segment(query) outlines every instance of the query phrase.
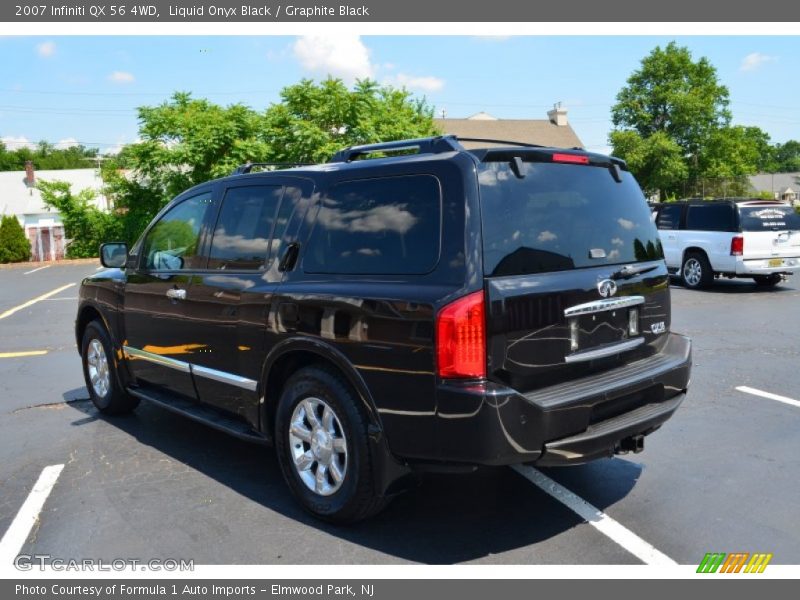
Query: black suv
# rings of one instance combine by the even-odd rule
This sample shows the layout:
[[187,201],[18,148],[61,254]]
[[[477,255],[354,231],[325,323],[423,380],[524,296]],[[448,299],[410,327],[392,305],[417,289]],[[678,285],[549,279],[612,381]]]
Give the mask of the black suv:
[[643,448],[643,437],[665,423],[683,400],[690,376],[690,340],[670,332],[670,286],[658,234],[641,191],[622,160],[581,151],[509,144],[468,151],[452,136],[347,148],[327,163],[254,173],[248,164],[229,177],[201,184],[179,195],[162,210],[133,247],[106,243],[100,251],[105,270],[83,281],[75,328],[88,389],[97,408],[106,415],[127,412],[144,399],[245,439],[274,444],[286,482],[306,509],[328,520],[353,521],[375,513],[421,471],[472,469],[479,465],[568,465]]

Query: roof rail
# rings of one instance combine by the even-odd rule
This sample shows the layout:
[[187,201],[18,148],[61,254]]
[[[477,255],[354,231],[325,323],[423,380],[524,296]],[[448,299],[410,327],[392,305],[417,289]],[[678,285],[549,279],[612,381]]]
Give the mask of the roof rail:
[[435,154],[454,151],[464,150],[455,135],[447,135],[406,140],[402,140],[348,147],[337,152],[328,162],[332,163],[341,162],[348,162],[365,155],[378,152],[392,151],[415,150],[419,154]]
[[[458,141],[475,142],[498,144],[504,144],[514,146],[536,148],[541,148],[546,146],[535,144],[507,140],[503,140],[479,138],[457,137]],[[581,148],[575,147],[576,150],[584,150]]]
[[231,174],[232,175],[246,174],[251,172],[254,167],[275,167],[268,170],[276,170],[283,169],[306,166],[310,166],[314,163],[273,162],[271,163],[251,163],[249,162],[236,168]]

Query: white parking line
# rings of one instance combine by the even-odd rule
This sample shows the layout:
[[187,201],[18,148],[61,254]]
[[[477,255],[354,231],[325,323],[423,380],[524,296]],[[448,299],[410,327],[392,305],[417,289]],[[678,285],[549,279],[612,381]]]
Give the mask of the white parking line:
[[41,270],[49,268],[52,265],[47,265],[40,267],[23,273],[23,275],[27,275]]
[[31,491],[0,542],[0,565],[11,565],[21,550],[38,518],[44,504],[64,467],[63,463],[45,467]]
[[70,283],[49,292],[8,310],[0,314],[0,320],[12,315],[17,312],[34,304],[48,298],[76,285],[75,283]]
[[511,468],[548,494],[584,519],[592,526],[648,565],[676,565],[677,563],[647,542],[600,510],[578,496],[563,486],[534,468],[526,465],[512,465]]
[[737,386],[735,389],[741,392],[754,395],[773,400],[797,407],[800,407],[800,401],[795,400],[787,397],[760,390],[746,386]]

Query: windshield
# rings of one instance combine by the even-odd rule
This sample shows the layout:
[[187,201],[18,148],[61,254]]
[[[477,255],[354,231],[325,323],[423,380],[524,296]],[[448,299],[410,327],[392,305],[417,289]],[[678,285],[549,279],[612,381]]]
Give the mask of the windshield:
[[742,231],[754,231],[791,230],[800,230],[800,216],[790,206],[753,206],[751,207],[740,207],[740,220]]
[[590,166],[536,162],[523,162],[522,178],[516,177],[508,162],[487,162],[479,165],[479,178],[483,227],[484,269],[487,276],[520,275],[662,259],[663,254],[657,231],[640,188],[628,171],[621,171],[622,183],[617,183],[607,168]]

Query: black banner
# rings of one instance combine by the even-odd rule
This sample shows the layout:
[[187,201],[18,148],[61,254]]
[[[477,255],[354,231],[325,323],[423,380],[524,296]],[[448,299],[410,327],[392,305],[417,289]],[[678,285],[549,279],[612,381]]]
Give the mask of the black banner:
[[785,0],[762,0],[756,3],[739,0],[673,0],[669,2],[643,2],[639,0],[572,0],[568,2],[503,0],[441,0],[435,3],[428,0],[367,0],[348,3],[341,0],[306,0],[296,3],[288,3],[282,0],[146,0],[134,2],[123,0],[55,0],[14,0],[0,4],[0,21],[7,22],[348,22],[671,22],[800,22],[800,3],[792,3]]

